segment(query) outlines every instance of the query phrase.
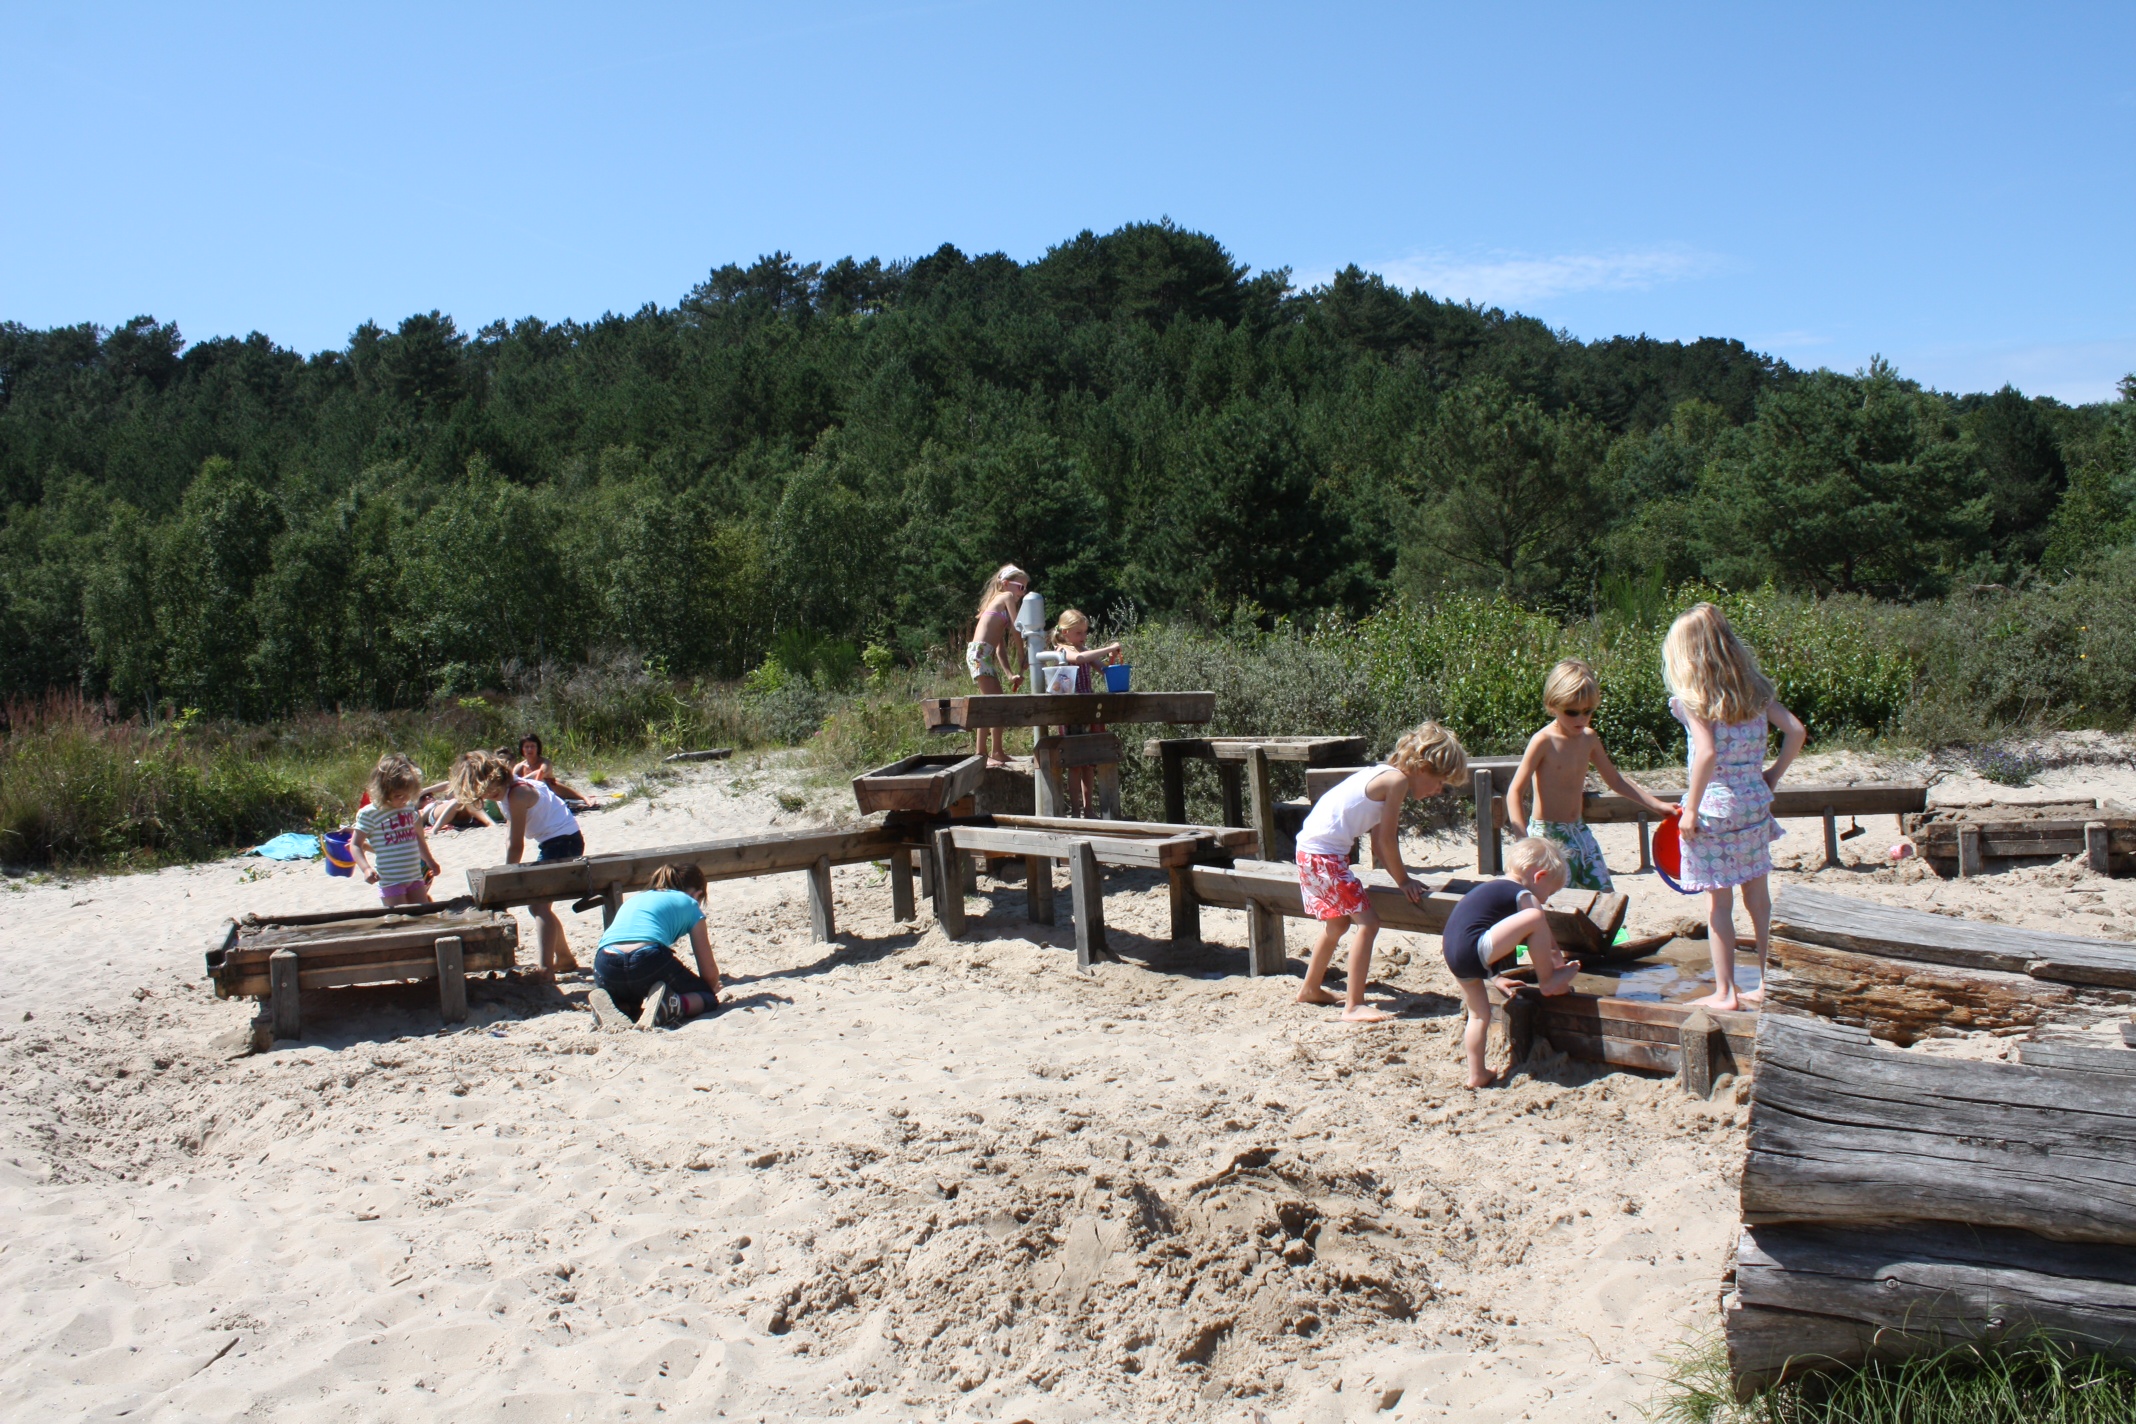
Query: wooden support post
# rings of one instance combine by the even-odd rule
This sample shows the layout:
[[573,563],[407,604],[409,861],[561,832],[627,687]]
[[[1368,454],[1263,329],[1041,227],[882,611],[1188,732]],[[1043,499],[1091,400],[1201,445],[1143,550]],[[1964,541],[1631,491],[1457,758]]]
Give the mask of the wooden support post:
[[1654,869],[1651,854],[1650,831],[1649,817],[1642,813],[1637,820],[1637,834],[1639,857],[1638,873],[1645,873]]
[[1104,762],[1094,767],[1094,780],[1098,809],[1103,819],[1114,820],[1122,819],[1119,772],[1118,762]]
[[1186,819],[1184,777],[1185,756],[1183,747],[1164,743],[1160,748],[1160,772],[1162,788],[1163,818],[1168,823],[1177,824],[1184,823]]
[[1981,834],[1977,827],[1963,826],[1958,830],[1958,874],[1962,879],[1982,874],[1984,869],[1981,839]]
[[936,916],[945,936],[953,940],[961,938],[966,930],[963,873],[963,866],[968,858],[954,846],[951,830],[944,828],[933,832],[933,861]]
[[1828,806],[1823,809],[1822,816],[1825,847],[1825,859],[1822,868],[1835,868],[1841,866],[1841,861],[1835,810]]
[[1488,768],[1477,768],[1473,774],[1478,873],[1493,878],[1501,873],[1502,859],[1494,805],[1495,792],[1493,771]]
[[1243,806],[1242,783],[1242,767],[1236,762],[1219,761],[1215,764],[1219,781],[1221,804],[1221,824],[1231,827],[1244,827],[1246,823]]
[[1171,943],[1175,949],[1197,948],[1201,945],[1200,901],[1193,887],[1190,869],[1181,867],[1168,869]]
[[1287,960],[1284,917],[1276,908],[1257,901],[1249,901],[1246,908],[1249,966],[1249,974],[1256,976],[1282,974]]
[[1703,1008],[1695,1009],[1684,1019],[1679,1028],[1680,1050],[1680,1081],[1685,1092],[1704,1101],[1711,1096],[1714,1074],[1713,1038],[1717,1027]]
[[273,1036],[277,1039],[294,1039],[301,1036],[301,1014],[298,955],[293,951],[285,948],[272,953],[269,958],[270,1002],[273,1024]]
[[1057,741],[1050,745],[1044,727],[1036,729],[1033,757],[1035,814],[1042,816],[1059,816],[1067,813],[1060,754]]
[[604,890],[602,896],[602,916],[604,929],[612,924],[621,907],[623,896],[620,883],[611,882]]
[[1273,858],[1276,844],[1273,795],[1268,755],[1264,748],[1256,746],[1248,749],[1247,774],[1251,818],[1250,823],[1259,841],[1259,855],[1263,858]]
[[1078,968],[1088,971],[1099,956],[1111,957],[1106,941],[1102,902],[1102,873],[1093,848],[1086,840],[1074,843],[1071,859],[1071,888]]
[[1025,857],[1027,917],[1033,923],[1051,925],[1055,923],[1053,860],[1050,856],[1034,856]]
[[893,918],[900,923],[910,923],[916,919],[916,909],[913,878],[913,851],[908,847],[899,846],[893,850],[890,857],[890,876],[893,905]]
[[464,1022],[469,1014],[464,967],[463,942],[460,936],[444,936],[435,940],[435,950],[441,1018],[448,1023]]
[[1504,1004],[1507,1035],[1510,1053],[1509,1067],[1518,1067],[1526,1062],[1535,1049],[1536,1022],[1539,1008],[1536,996],[1530,991],[1523,990],[1512,997]]
[[2104,875],[2109,873],[2109,829],[2105,822],[2088,822],[2084,829],[2087,865],[2093,872]]
[[812,932],[817,942],[831,942],[835,936],[835,921],[830,862],[828,856],[819,858],[808,870],[808,895]]

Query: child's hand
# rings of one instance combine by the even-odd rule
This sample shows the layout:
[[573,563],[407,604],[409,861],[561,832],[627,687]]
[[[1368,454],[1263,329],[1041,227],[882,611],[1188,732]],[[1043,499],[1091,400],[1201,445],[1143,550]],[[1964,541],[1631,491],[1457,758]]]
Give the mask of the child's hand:
[[1696,807],[1686,804],[1681,807],[1678,817],[1680,835],[1686,839],[1698,834]]
[[374,884],[378,883],[379,877],[377,872],[373,869],[367,868],[364,873],[364,879],[367,884]]
[[1009,686],[1012,691],[1021,688],[1023,681],[1023,676],[1020,674],[1011,674],[1009,680]]
[[1424,888],[1419,882],[1405,876],[1398,887],[1412,904],[1420,905],[1424,894]]

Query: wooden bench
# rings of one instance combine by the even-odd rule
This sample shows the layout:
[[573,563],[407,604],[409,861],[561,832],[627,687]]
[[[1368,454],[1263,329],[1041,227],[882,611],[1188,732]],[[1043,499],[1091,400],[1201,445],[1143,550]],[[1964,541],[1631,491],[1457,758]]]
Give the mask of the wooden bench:
[[482,912],[464,900],[425,906],[275,917],[251,915],[227,921],[206,946],[206,970],[219,998],[252,997],[264,1000],[272,1039],[297,1038],[301,1034],[303,992],[307,990],[437,980],[441,1014],[447,1022],[463,1022],[467,1014],[465,974],[513,969],[516,961],[519,928],[511,915]]

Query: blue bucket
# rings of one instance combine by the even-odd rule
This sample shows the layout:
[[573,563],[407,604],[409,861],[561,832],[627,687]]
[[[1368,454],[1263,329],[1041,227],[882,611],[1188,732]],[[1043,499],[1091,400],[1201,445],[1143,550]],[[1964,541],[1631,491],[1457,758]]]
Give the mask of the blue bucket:
[[338,877],[352,877],[354,868],[353,856],[350,848],[351,832],[343,829],[324,833],[321,838],[327,875]]
[[1104,670],[1107,693],[1127,693],[1130,689],[1131,665],[1124,664],[1108,665]]

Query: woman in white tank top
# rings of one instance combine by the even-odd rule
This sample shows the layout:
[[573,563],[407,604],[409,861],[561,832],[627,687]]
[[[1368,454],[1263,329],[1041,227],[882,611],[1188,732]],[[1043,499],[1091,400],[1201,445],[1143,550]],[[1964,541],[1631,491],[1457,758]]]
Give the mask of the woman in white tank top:
[[[463,803],[479,806],[484,799],[500,800],[507,814],[509,831],[506,864],[520,864],[528,838],[536,842],[538,862],[576,859],[585,855],[584,840],[575,816],[544,783],[514,776],[508,761],[492,752],[470,751],[456,761],[449,781],[453,795]],[[536,932],[543,968],[554,974],[578,969],[563,927],[550,902],[536,902],[526,906],[536,922]]]

